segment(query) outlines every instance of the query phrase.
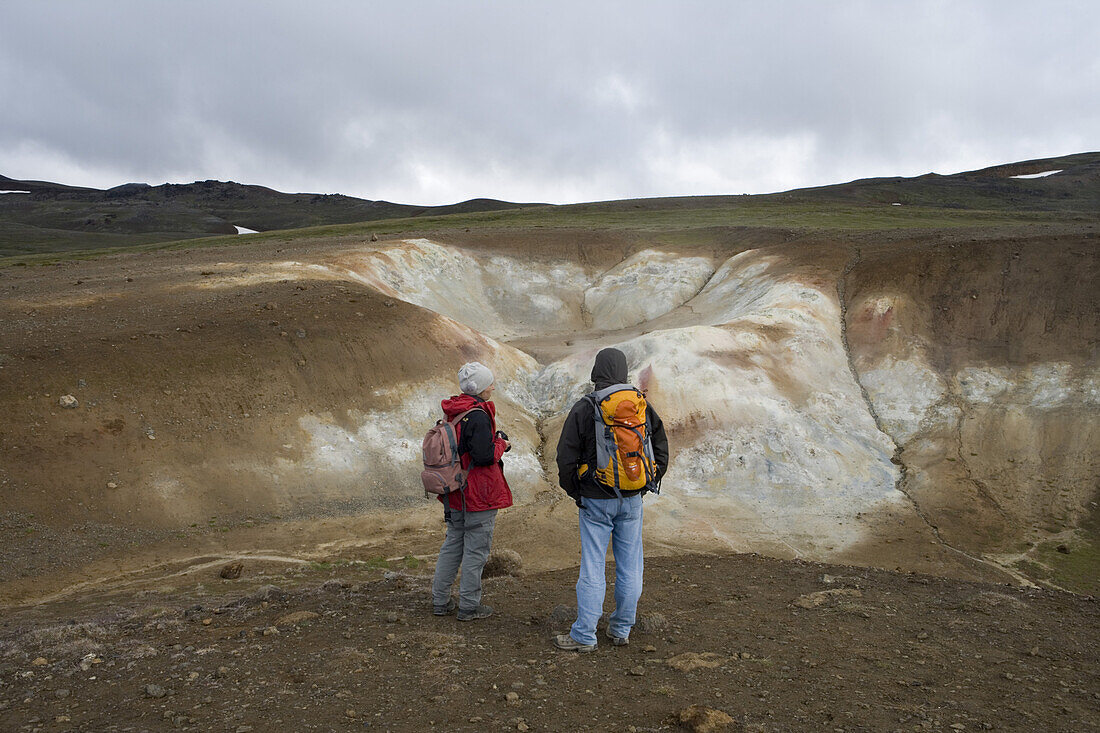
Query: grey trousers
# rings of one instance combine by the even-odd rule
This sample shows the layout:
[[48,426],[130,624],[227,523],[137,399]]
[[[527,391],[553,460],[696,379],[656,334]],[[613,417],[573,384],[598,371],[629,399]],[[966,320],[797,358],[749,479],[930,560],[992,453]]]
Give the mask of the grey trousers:
[[474,610],[480,605],[482,589],[481,584],[482,571],[489,556],[497,509],[475,512],[464,512],[451,509],[446,516],[446,536],[439,554],[432,585],[433,604],[440,606],[447,604],[450,597],[450,590],[460,566],[462,571],[459,587],[459,610]]

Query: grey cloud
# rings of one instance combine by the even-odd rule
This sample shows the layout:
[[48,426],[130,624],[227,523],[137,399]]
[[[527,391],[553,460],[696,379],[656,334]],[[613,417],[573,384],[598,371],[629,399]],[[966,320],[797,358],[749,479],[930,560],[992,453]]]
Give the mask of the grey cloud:
[[[1098,149],[1100,68],[1091,36],[1100,16],[1093,3],[956,2],[534,3],[48,2],[0,4],[0,174],[58,179],[59,159],[94,185],[115,185],[106,175],[149,181],[228,178],[291,190],[333,191],[419,203],[440,203],[483,195],[514,199],[555,200],[752,191],[826,183],[858,176],[943,172],[1016,159]],[[20,170],[5,169],[3,159],[20,161]]]

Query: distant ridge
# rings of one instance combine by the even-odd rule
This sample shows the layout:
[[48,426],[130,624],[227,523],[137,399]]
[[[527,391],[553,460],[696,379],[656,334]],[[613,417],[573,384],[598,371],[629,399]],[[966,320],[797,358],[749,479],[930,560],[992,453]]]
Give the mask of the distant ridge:
[[0,195],[0,255],[121,246],[237,233],[237,226],[259,231],[457,213],[504,210],[539,205],[480,198],[443,206],[419,206],[356,198],[340,194],[284,193],[262,186],[210,180],[184,184],[127,183],[104,190],[33,180],[18,180],[0,176],[0,191],[29,191],[29,195]]
[[0,191],[26,191],[30,194],[0,195],[0,256],[32,254],[139,245],[237,233],[239,227],[262,231],[429,216],[472,214],[542,206],[563,223],[587,214],[609,215],[638,214],[706,209],[738,211],[747,204],[869,207],[869,211],[898,206],[1002,212],[1042,212],[1075,216],[1100,214],[1100,152],[1084,153],[1010,163],[948,175],[930,173],[914,177],[883,177],[761,195],[719,195],[618,200],[557,206],[476,198],[446,206],[419,206],[356,198],[340,194],[284,193],[261,186],[211,180],[182,184],[127,183],[104,190],[33,180],[15,180],[0,175]]
[[[985,209],[999,210],[1009,208],[1043,211],[1100,211],[1100,151],[998,165],[978,170],[946,175],[932,173],[910,178],[875,178],[858,180],[842,184],[795,190],[769,196],[792,200],[820,200],[925,206],[946,208]],[[1014,176],[1039,174],[1053,170],[1059,172],[1043,178],[1019,179]]]

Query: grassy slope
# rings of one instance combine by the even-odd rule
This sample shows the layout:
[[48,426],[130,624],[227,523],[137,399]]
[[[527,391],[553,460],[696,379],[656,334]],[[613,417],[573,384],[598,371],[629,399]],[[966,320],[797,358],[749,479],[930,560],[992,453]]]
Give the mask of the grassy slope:
[[[123,201],[115,201],[113,192],[91,192],[105,200],[85,201],[79,192],[41,204],[18,205],[9,212],[23,223],[0,222],[1,264],[28,264],[94,256],[123,249],[171,249],[230,245],[235,243],[378,235],[423,234],[458,229],[519,229],[568,228],[686,232],[719,227],[767,227],[803,231],[869,231],[1097,222],[1100,218],[1100,152],[1015,163],[948,176],[930,174],[913,178],[884,178],[756,196],[710,196],[624,200],[561,206],[538,205],[528,206],[477,199],[447,207],[415,207],[336,196],[284,194],[259,187],[213,182],[139,189]],[[226,220],[269,231],[240,240],[237,235],[202,236],[206,233],[228,231]],[[1061,169],[1059,176],[1027,180],[1014,179],[1009,176]],[[106,232],[106,228],[126,225],[128,233]],[[173,222],[180,225],[167,231],[150,231]],[[100,231],[80,230],[90,220]],[[110,209],[120,205],[117,222]],[[209,214],[199,221],[196,212]]]
[[1055,224],[1070,221],[1100,223],[1100,213],[949,209],[868,204],[837,204],[829,202],[790,202],[766,197],[737,197],[725,200],[713,199],[713,205],[692,206],[679,199],[644,200],[563,206],[541,206],[510,210],[395,219],[264,232],[243,237],[234,235],[90,250],[0,257],[0,266],[46,264],[69,259],[86,259],[116,252],[231,246],[235,244],[378,235],[421,234],[467,229],[515,229],[574,228],[616,230],[641,230],[672,233],[721,227],[769,227],[807,231],[872,231]]

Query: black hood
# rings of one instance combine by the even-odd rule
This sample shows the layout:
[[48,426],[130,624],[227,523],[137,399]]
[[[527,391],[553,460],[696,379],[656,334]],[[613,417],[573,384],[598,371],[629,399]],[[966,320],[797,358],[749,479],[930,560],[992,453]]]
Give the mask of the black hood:
[[627,382],[628,372],[626,356],[622,351],[614,348],[605,348],[596,355],[591,375],[591,379],[597,390],[616,384],[623,384]]

